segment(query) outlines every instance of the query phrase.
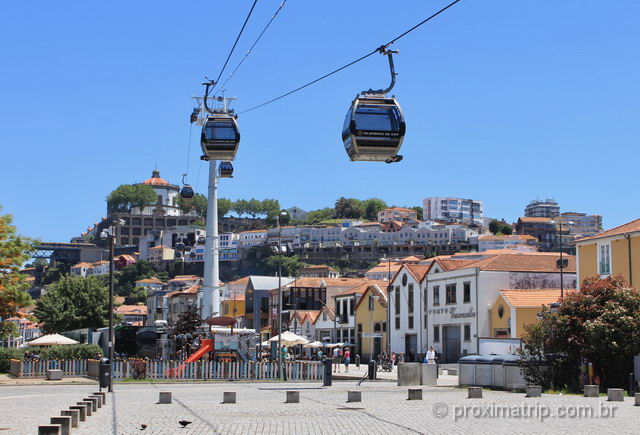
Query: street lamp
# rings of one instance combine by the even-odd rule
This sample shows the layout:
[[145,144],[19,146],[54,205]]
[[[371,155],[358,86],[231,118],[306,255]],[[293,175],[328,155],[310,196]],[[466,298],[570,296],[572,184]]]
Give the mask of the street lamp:
[[[282,273],[281,268],[282,258],[278,263],[278,309],[277,313],[278,319],[278,346],[277,350],[278,354],[278,368],[280,380],[283,380],[282,351],[281,343],[282,325],[282,288],[281,281]],[[287,211],[281,211],[276,217],[276,221],[278,229],[278,243],[277,247],[272,247],[272,250],[280,255],[284,253],[281,241],[281,233],[280,216],[287,216]]]
[[[562,217],[558,216],[557,220],[551,220],[552,223],[557,223],[559,226],[559,243],[560,257],[556,264],[556,265],[560,270],[560,285],[561,295],[560,300],[563,300],[564,296],[563,271],[568,265],[568,260],[563,260],[562,227]],[[575,222],[571,221],[565,222],[569,225],[575,224]]]
[[387,299],[388,297],[387,306],[387,329],[386,333],[387,343],[387,355],[391,355],[391,348],[390,344],[391,334],[391,297],[393,289],[391,283],[391,261],[399,261],[398,259],[394,259],[383,257],[379,260],[382,262],[386,260],[388,264],[387,291]]
[[[112,226],[101,231],[100,236],[102,240],[108,240],[109,248],[109,323],[108,346],[108,351],[111,368],[110,373],[113,374],[114,354],[114,268],[114,254],[116,231],[116,227],[124,225],[124,220],[120,219],[114,221]],[[112,374],[109,378],[108,392],[112,392]]]

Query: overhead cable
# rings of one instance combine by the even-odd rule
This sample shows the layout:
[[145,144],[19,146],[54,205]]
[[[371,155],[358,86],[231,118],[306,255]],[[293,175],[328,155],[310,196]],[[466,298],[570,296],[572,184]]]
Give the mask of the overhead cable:
[[374,54],[384,52],[388,47],[396,42],[400,39],[434,18],[462,0],[455,0],[414,26],[393,39],[391,41],[376,48],[370,52],[349,63],[326,74],[279,96],[260,104],[239,112],[239,114],[246,113],[272,103],[288,96],[335,74],[369,57]]

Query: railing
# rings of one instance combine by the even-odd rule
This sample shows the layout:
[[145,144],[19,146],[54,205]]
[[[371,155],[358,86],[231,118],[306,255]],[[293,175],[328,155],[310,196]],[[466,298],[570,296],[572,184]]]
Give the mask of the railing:
[[47,370],[52,369],[62,370],[63,376],[85,376],[87,372],[87,360],[27,360],[23,361],[15,360],[11,360],[10,365],[10,374],[17,377],[46,377]]
[[[275,380],[279,379],[277,362],[231,362],[201,361],[186,363],[180,361],[131,359],[114,362],[112,376],[115,381],[128,378],[203,380]],[[32,360],[26,361],[10,360],[10,374],[16,377],[45,377],[48,369],[61,369],[64,376],[84,376],[95,379],[99,377],[99,360]],[[311,381],[323,379],[323,370],[322,363],[313,361],[299,361],[297,362],[283,362],[284,373],[287,380]]]

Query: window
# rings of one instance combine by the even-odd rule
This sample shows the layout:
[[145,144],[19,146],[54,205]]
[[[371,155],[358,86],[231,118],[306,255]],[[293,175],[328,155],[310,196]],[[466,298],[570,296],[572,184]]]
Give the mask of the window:
[[409,329],[413,329],[414,327],[414,318],[411,314],[409,317],[408,315],[408,327]]
[[468,281],[463,283],[463,303],[467,303],[471,302],[471,282]]
[[611,274],[610,255],[610,244],[604,244],[600,245],[600,249],[599,254],[600,254],[599,263],[599,273],[602,275],[607,275]]
[[433,341],[435,342],[439,342],[440,340],[440,330],[439,326],[434,326],[434,331],[433,337],[434,335]]
[[396,317],[395,320],[395,329],[398,330],[400,329],[400,317]]
[[380,332],[381,330],[381,324],[378,322],[377,321],[374,325],[374,328],[373,332]]
[[368,301],[368,305],[369,311],[373,311],[374,309],[374,297],[371,295],[369,295]]
[[413,313],[414,309],[414,293],[413,284],[409,284],[408,289],[408,311],[409,313]]
[[382,327],[382,331],[385,332],[387,331],[387,323],[386,321],[381,323]]
[[470,325],[466,324],[468,325],[464,325],[464,341],[470,341],[471,337],[470,330]]
[[439,299],[439,286],[434,286],[433,289],[433,305],[438,305],[440,304]]
[[455,304],[456,302],[456,298],[457,288],[456,290],[457,285],[455,284],[448,284],[445,286],[446,290],[446,304]]
[[400,286],[396,286],[395,293],[395,314],[398,315],[400,314]]

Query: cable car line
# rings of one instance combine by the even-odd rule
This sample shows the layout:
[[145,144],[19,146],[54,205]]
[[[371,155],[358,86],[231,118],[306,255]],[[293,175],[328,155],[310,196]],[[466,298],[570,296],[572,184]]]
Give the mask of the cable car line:
[[386,54],[386,49],[397,41],[421,26],[439,15],[448,9],[461,1],[462,0],[455,0],[436,12],[423,20],[422,21],[385,44],[384,44],[359,58],[316,79],[294,89],[286,93],[265,102],[242,111],[238,112],[240,114],[246,113],[272,103],[288,96],[316,83],[337,73],[377,53]]
[[240,31],[237,36],[233,45],[221,70],[219,74],[214,83],[214,87],[218,83],[230,59],[231,55],[232,55],[239,40],[254,9],[256,5],[258,0],[254,0],[251,8],[242,26]]
[[[257,38],[245,54],[242,59],[224,82],[222,85],[222,89],[230,81],[236,72],[240,67],[249,55],[260,40],[263,35],[285,5],[288,0],[284,0],[280,5],[274,14],[263,29]],[[219,90],[214,93],[213,97],[218,94]]]

